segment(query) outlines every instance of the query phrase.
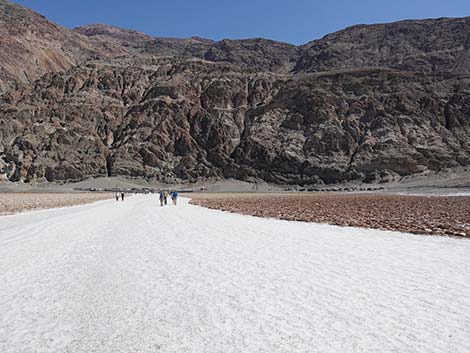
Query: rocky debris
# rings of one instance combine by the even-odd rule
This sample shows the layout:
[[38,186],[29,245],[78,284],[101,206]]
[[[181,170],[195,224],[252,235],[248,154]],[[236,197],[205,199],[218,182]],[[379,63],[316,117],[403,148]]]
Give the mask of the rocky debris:
[[300,221],[326,223],[336,225],[379,229],[421,234],[470,237],[470,197],[441,197],[419,196],[375,195],[366,194],[344,195],[257,195],[249,196],[235,196],[228,198],[221,196],[204,196],[193,198],[191,203],[213,209],[261,217],[282,219],[292,221]]
[[35,193],[8,193],[4,194],[0,194],[0,216],[38,209],[54,208],[59,207],[73,206],[91,203],[102,200],[110,199],[115,196],[112,194],[87,194],[81,193],[69,194],[53,193],[49,194]]

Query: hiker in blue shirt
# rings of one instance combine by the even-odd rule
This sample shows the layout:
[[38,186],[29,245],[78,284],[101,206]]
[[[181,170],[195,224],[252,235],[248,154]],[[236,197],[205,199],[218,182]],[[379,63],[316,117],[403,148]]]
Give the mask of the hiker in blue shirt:
[[159,196],[160,201],[160,205],[161,207],[164,206],[164,192],[162,191],[160,191]]
[[177,205],[177,203],[178,193],[175,191],[173,191],[171,195],[172,201],[173,201],[173,205]]

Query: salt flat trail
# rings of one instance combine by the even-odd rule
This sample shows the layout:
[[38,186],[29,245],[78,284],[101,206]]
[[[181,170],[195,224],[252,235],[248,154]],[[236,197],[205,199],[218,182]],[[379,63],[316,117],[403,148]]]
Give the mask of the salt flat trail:
[[104,352],[108,353],[153,352],[245,352],[414,352],[470,353],[470,240],[420,236],[332,226],[261,219],[209,210],[190,205],[183,199],[178,207],[159,208],[156,196],[136,196],[124,202],[105,201],[85,206],[34,212],[0,218],[0,353],[55,352]]

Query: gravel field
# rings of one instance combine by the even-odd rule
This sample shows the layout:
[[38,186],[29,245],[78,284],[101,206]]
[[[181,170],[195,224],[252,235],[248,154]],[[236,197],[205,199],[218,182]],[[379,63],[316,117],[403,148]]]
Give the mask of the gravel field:
[[396,231],[420,234],[460,236],[470,236],[470,197],[463,196],[455,197],[421,196],[366,194],[334,195],[261,195],[225,195],[221,194],[209,195],[199,195],[193,195],[191,203],[209,208],[261,217],[310,222],[326,223],[335,225],[361,227]]
[[30,210],[39,209],[55,208],[62,207],[79,205],[91,203],[102,200],[113,198],[113,194],[100,194],[68,193],[64,194],[58,193],[48,193],[44,194],[36,193],[0,193],[0,215],[13,214]]

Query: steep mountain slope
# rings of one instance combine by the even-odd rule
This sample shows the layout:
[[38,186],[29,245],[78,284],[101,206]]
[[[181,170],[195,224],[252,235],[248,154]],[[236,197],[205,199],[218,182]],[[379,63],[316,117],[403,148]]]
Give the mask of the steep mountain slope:
[[470,46],[470,17],[454,19],[447,18],[427,20],[411,20],[385,24],[369,25],[357,25],[335,33],[330,34],[319,40],[315,40],[301,47],[301,56],[296,67],[296,71],[312,72],[317,71],[327,71],[336,69],[362,67],[389,67],[412,71],[429,72],[470,72],[470,64],[468,59]]
[[91,58],[104,58],[111,57],[119,53],[125,53],[123,49],[110,45],[98,45],[86,37],[52,23],[42,16],[24,7],[5,0],[0,0],[0,94],[19,83],[30,84],[47,72],[63,71],[71,68],[78,64]]
[[232,65],[193,60],[160,59],[130,61],[98,62],[78,67],[67,72],[46,75],[31,88],[5,96],[0,112],[1,143],[4,147],[2,172],[11,180],[46,178],[50,180],[75,180],[94,175],[120,175],[170,181],[181,179],[193,181],[205,177],[233,177],[244,180],[262,179],[274,182],[300,183],[333,182],[374,177],[377,169],[389,178],[423,171],[470,165],[470,80],[452,76],[426,76],[400,71],[375,69],[286,77],[265,73],[248,73]]

